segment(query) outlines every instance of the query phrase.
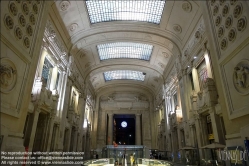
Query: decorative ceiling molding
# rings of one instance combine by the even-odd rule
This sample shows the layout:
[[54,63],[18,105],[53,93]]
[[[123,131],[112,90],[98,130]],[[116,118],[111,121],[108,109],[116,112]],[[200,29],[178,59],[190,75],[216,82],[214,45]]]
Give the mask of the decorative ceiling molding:
[[186,12],[188,13],[192,11],[192,6],[190,2],[186,1],[185,0],[182,4],[182,9]]
[[193,32],[184,49],[183,50],[183,56],[184,54],[183,59],[184,59],[190,56],[195,47],[199,45],[197,44],[204,38],[205,30],[206,30],[203,18],[201,18],[198,24]]
[[54,53],[54,57],[55,55],[57,60],[60,59],[63,63],[63,67],[66,69],[69,63],[69,57],[67,53],[68,52],[66,48],[61,40],[62,39],[59,39],[54,27],[51,22],[52,21],[48,20],[45,28],[44,37],[44,41],[49,43],[49,47]]

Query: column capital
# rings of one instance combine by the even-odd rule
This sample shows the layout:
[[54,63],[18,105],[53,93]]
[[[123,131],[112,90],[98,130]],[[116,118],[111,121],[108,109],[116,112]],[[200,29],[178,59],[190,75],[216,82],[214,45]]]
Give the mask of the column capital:
[[215,113],[215,109],[211,107],[208,112],[210,114],[214,114]]
[[137,110],[136,113],[136,114],[141,115],[142,113],[142,111],[141,110]]
[[34,111],[39,114],[41,111],[41,110],[42,109],[38,108]]
[[107,112],[108,115],[113,115],[113,112]]

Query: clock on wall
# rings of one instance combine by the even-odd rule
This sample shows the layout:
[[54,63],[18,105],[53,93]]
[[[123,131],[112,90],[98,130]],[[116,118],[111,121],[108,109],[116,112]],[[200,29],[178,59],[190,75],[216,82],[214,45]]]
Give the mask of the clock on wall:
[[121,124],[121,125],[123,128],[127,127],[127,122],[125,121],[124,120]]

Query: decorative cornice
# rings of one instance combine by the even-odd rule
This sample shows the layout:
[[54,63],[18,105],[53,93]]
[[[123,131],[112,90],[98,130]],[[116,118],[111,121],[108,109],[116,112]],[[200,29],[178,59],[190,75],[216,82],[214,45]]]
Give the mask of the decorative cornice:
[[43,41],[46,43],[47,48],[49,48],[53,54],[56,58],[57,59],[61,59],[59,60],[64,63],[62,63],[63,68],[65,68],[67,67],[69,62],[69,58],[67,54],[68,51],[67,50],[63,43],[58,37],[54,27],[50,21],[51,20],[48,20],[46,25],[44,35],[45,37]]

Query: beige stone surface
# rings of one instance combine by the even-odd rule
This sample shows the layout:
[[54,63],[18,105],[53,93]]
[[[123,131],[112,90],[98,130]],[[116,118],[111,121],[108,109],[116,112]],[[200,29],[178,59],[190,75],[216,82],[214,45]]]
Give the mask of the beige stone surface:
[[[123,21],[105,22],[94,24],[90,24],[86,1],[1,1],[1,135],[3,139],[1,145],[1,150],[10,151],[24,151],[24,146],[28,146],[30,151],[84,151],[86,160],[91,158],[93,151],[101,152],[102,148],[108,144],[112,144],[108,138],[113,136],[111,118],[116,114],[132,114],[137,117],[136,124],[141,126],[136,132],[136,142],[149,148],[164,151],[169,151],[168,158],[174,156],[173,161],[184,163],[184,158],[177,159],[178,151],[184,156],[184,151],[179,149],[189,146],[200,148],[214,141],[224,144],[228,147],[237,146],[245,147],[243,141],[248,136],[249,114],[249,38],[248,27],[249,6],[247,1],[166,1],[160,24],[156,25],[150,23],[135,21]],[[100,61],[96,45],[114,42],[132,42],[154,45],[150,61],[145,61],[133,59],[115,59]],[[144,81],[123,80],[105,81],[103,72],[112,70],[136,70],[146,73]],[[52,67],[48,67],[49,78],[45,79],[43,69],[48,64],[44,64],[45,58]],[[210,153],[199,148],[200,158],[210,157]]]

